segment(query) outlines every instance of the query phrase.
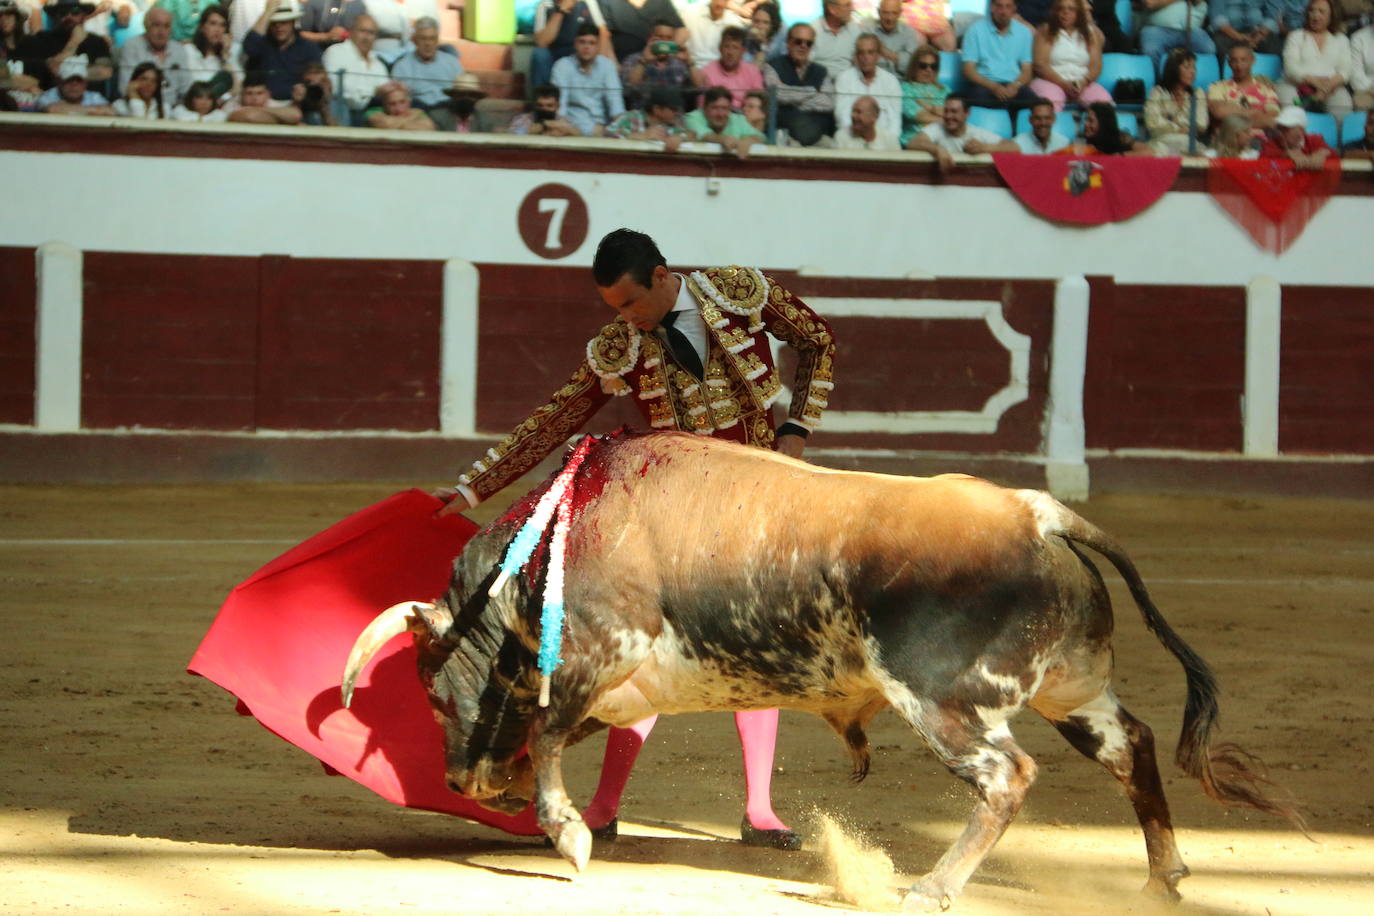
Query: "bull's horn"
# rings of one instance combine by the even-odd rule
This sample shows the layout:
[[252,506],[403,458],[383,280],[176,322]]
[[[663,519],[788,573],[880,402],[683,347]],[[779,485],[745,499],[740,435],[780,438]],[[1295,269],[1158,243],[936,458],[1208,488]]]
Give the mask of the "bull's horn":
[[408,601],[393,605],[381,613],[360,633],[347,659],[341,689],[343,707],[349,708],[357,678],[376,653],[391,639],[409,629],[409,617],[424,608],[434,609],[432,604]]

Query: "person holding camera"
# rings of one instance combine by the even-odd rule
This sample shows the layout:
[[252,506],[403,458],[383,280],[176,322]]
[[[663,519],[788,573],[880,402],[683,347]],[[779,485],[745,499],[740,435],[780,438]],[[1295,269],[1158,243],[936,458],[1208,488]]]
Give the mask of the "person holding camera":
[[301,80],[292,87],[292,102],[302,113],[301,123],[308,126],[337,126],[337,122],[333,114],[333,102],[332,85],[329,74],[321,61],[314,61],[305,65],[301,75]]
[[626,58],[621,67],[621,78],[629,105],[636,107],[642,106],[649,92],[656,88],[680,90],[700,85],[699,76],[691,70],[689,53],[674,39],[675,29],[669,22],[658,22],[653,28],[644,49]]
[[511,121],[508,127],[508,133],[520,135],[538,135],[559,137],[580,136],[580,132],[570,123],[559,117],[560,93],[558,87],[551,84],[544,84],[535,87],[533,100],[527,111],[517,114]]

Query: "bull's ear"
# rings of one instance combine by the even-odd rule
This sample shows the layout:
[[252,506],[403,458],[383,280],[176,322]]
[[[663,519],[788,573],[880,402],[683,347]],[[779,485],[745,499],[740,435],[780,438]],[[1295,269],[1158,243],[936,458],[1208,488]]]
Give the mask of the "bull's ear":
[[434,641],[442,641],[448,636],[453,627],[453,617],[443,599],[432,604],[415,602],[409,616],[410,631],[417,636]]

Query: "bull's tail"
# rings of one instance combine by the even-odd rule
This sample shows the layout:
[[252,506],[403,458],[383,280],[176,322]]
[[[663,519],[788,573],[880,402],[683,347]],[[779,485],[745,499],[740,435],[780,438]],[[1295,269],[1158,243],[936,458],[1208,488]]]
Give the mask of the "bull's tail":
[[1247,807],[1286,819],[1306,835],[1308,829],[1297,806],[1283,789],[1270,780],[1260,759],[1233,743],[1213,744],[1212,733],[1219,720],[1218,683],[1208,664],[1173,630],[1154,603],[1132,560],[1111,536],[1062,506],[1061,523],[1049,532],[1086,546],[1106,557],[1124,579],[1150,631],[1178,660],[1186,673],[1187,693],[1183,722],[1175,758],[1177,765],[1188,775],[1199,780],[1205,792],[1216,801],[1229,807]]

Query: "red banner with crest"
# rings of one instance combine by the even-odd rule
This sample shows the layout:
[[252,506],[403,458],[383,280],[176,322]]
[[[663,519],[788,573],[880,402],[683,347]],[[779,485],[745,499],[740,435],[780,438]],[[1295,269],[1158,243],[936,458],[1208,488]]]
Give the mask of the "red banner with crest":
[[1180,158],[1130,157],[1102,155],[1026,155],[1015,153],[996,153],[992,157],[1001,177],[1024,204],[1043,217],[1060,222],[1095,225],[1127,219],[1146,209],[1172,187],[1181,165]]

